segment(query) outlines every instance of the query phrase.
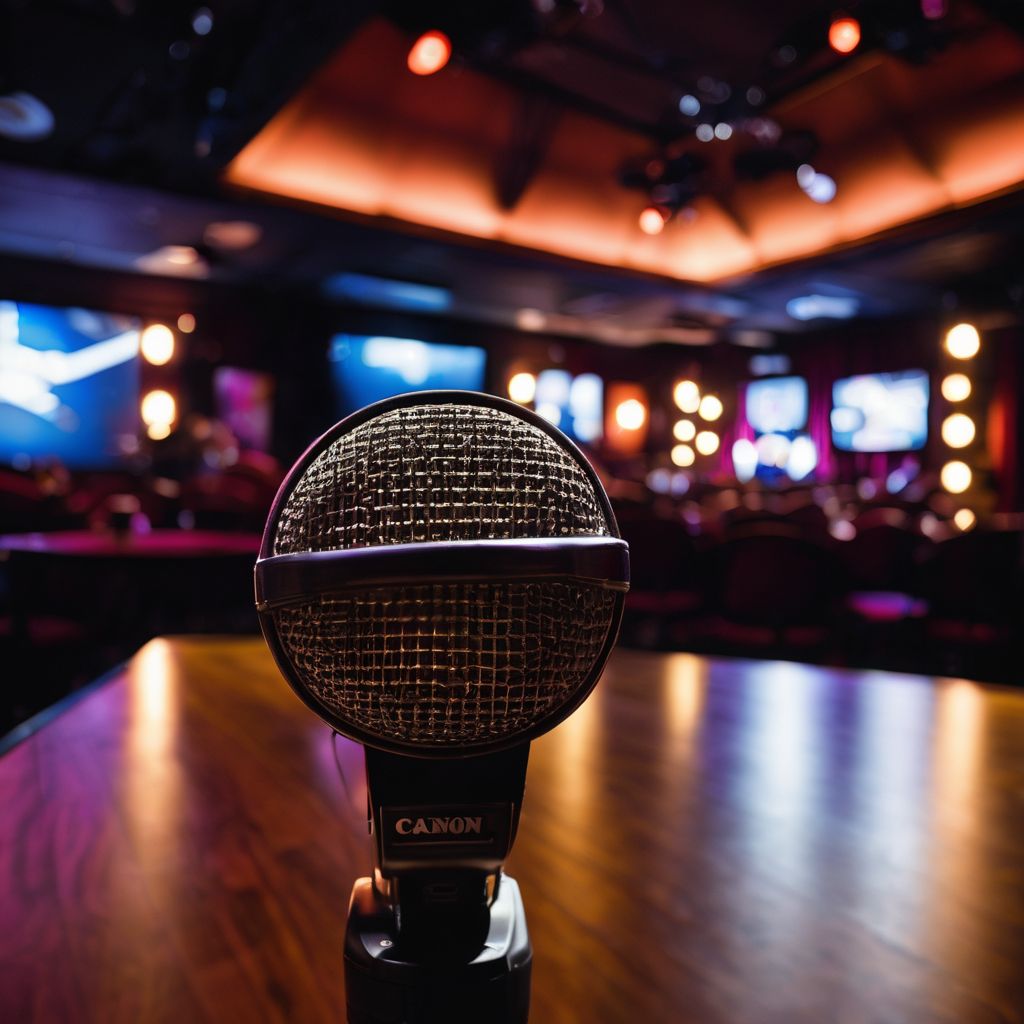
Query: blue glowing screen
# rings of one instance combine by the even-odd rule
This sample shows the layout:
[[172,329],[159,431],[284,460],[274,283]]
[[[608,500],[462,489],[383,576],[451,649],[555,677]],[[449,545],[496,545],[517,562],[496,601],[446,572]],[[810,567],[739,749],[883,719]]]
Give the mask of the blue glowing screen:
[[426,390],[445,389],[482,391],[485,381],[486,354],[483,348],[423,342],[418,340],[341,334],[332,339],[329,354],[338,415],[345,415],[372,403],[402,393]]
[[96,468],[114,465],[137,448],[139,424],[139,322],[132,318],[78,309],[64,309],[0,300],[0,460],[16,464],[56,458],[69,467]]
[[756,380],[747,385],[745,400],[747,420],[758,434],[785,433],[801,430],[806,425],[808,412],[808,389],[806,380],[802,377],[791,376]]
[[927,438],[929,379],[927,372],[922,370],[911,370],[894,373],[867,374],[838,380],[833,384],[833,405],[831,421],[833,443],[839,450],[859,452],[881,452],[915,450],[923,448]]

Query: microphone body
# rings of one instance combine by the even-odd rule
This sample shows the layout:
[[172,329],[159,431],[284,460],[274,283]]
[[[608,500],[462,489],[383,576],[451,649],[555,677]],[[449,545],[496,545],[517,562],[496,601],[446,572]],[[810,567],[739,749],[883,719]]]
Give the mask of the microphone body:
[[425,392],[387,400],[356,413],[313,443],[286,478],[272,507],[255,572],[257,605],[264,634],[284,676],[300,698],[335,730],[366,745],[369,824],[374,843],[374,874],[355,883],[345,941],[346,989],[350,1024],[480,1021],[521,1024],[527,1020],[531,952],[518,886],[501,870],[518,828],[530,741],[569,715],[589,694],[616,639],[628,577],[628,552],[598,478],[583,455],[558,430],[534,414],[502,399],[466,392]]

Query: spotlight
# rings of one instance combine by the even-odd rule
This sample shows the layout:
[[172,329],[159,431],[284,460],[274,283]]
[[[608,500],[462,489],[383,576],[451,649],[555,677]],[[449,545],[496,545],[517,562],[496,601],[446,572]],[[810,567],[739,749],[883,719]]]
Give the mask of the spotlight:
[[631,431],[639,430],[646,423],[647,411],[643,403],[636,399],[626,399],[615,408],[615,419],[618,426],[624,430]]
[[945,346],[948,353],[955,358],[963,360],[973,358],[980,349],[980,337],[976,328],[971,323],[961,323],[952,327],[947,333],[945,339]]
[[696,435],[696,428],[693,422],[689,420],[679,420],[674,424],[673,431],[673,435],[675,439],[681,442],[689,442],[693,440]]
[[950,402],[958,402],[964,400],[971,395],[972,385],[969,377],[961,373],[953,373],[944,378],[941,384],[941,391],[944,398]]
[[962,413],[953,413],[942,422],[941,432],[943,440],[950,448],[965,448],[974,440],[976,431],[974,421],[968,416]]
[[955,460],[947,463],[943,466],[940,475],[942,486],[949,492],[953,494],[961,494],[970,487],[972,479],[971,469],[962,461]]
[[412,73],[422,76],[432,75],[443,69],[449,61],[451,54],[451,42],[445,34],[436,30],[431,30],[422,34],[411,47],[407,60],[407,66]]
[[645,234],[653,236],[659,234],[664,228],[668,219],[663,211],[659,208],[653,205],[645,208],[641,213],[639,217],[639,227]]
[[714,453],[719,448],[719,437],[714,431],[702,431],[696,435],[695,445],[698,452],[703,455],[709,455]]
[[829,28],[828,37],[830,46],[839,54],[848,54],[857,48],[861,40],[861,28],[859,22],[854,18],[846,16],[834,19]]
[[518,372],[511,377],[508,384],[508,395],[514,401],[521,404],[527,404],[533,401],[536,393],[536,378],[534,374],[526,372]]
[[688,414],[696,413],[700,405],[701,398],[698,386],[693,380],[681,380],[675,385],[673,393],[674,402],[681,411]]
[[174,355],[175,343],[174,335],[170,328],[160,322],[149,325],[143,330],[140,341],[140,348],[143,358],[152,365],[161,366],[169,362]]
[[715,395],[706,395],[700,400],[699,409],[699,414],[704,420],[711,421],[715,421],[721,417],[723,410],[722,402]]
[[671,453],[671,460],[678,467],[685,468],[693,465],[696,457],[693,448],[686,444],[678,444],[673,447]]

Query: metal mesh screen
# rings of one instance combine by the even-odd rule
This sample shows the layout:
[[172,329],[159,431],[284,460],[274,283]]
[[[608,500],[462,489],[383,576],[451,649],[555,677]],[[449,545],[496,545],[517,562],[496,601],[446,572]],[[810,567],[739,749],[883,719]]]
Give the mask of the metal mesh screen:
[[309,692],[332,713],[374,735],[412,743],[439,746],[481,742],[522,732],[569,700],[589,674],[603,646],[614,607],[615,595],[599,587],[558,583],[465,583],[379,588],[354,595],[327,596],[303,606],[284,608],[277,613],[278,632]]
[[385,413],[339,437],[314,460],[295,487],[281,513],[274,540],[274,554],[339,549],[411,542],[609,534],[608,524],[591,482],[576,461],[543,431],[503,411],[486,407],[454,406],[414,406]]
[[[318,596],[306,604],[278,609],[274,614],[278,636],[302,686],[333,715],[369,734],[412,745],[455,746],[513,737],[569,702],[591,676],[614,618],[617,596],[597,586],[566,582],[511,582],[493,581],[400,586]],[[503,410],[469,405],[426,405],[400,408],[382,414],[335,439],[310,464],[283,506],[274,536],[274,554],[432,541],[606,535],[612,531],[593,484],[574,458],[544,431]]]

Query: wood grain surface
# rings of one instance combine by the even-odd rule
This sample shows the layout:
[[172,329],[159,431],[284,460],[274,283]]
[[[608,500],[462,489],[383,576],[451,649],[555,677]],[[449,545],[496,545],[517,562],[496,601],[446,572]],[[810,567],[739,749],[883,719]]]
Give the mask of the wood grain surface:
[[[531,1024],[832,1024],[1024,1023],[1024,694],[966,682],[619,650],[590,701],[564,724],[534,743],[521,830],[508,867],[522,887],[535,954]],[[333,737],[286,688],[259,639],[184,638],[152,640],[119,674],[0,758],[0,1020],[7,1022],[341,1022],[344,1018],[342,938],[351,882],[370,868],[360,747]]]

